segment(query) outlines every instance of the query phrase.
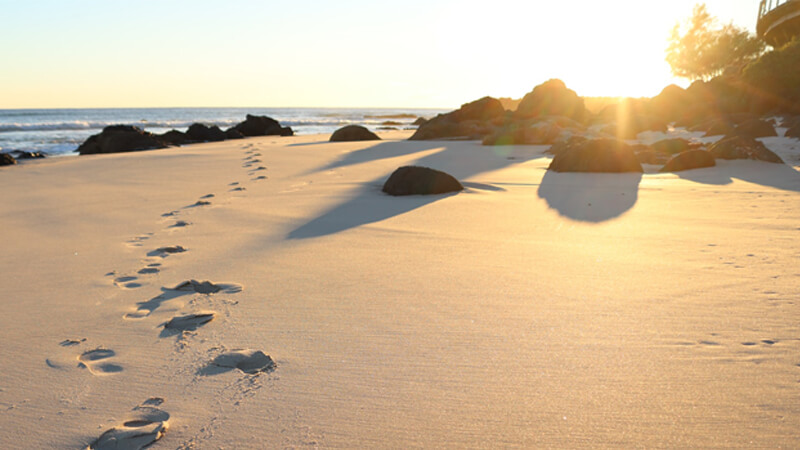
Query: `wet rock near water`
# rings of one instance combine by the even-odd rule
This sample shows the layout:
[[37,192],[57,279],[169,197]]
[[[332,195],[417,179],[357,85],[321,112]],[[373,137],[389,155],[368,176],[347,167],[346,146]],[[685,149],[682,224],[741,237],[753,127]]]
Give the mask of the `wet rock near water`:
[[101,133],[89,137],[76,151],[81,155],[139,151],[168,148],[168,144],[158,136],[134,126],[124,125],[112,125],[104,128]]
[[17,164],[17,160],[10,154],[6,153],[0,153],[0,166],[4,166],[13,165]]
[[357,125],[349,125],[335,131],[330,138],[330,142],[339,142],[360,141],[381,140],[381,138],[363,126]]
[[496,126],[502,122],[506,112],[499,100],[489,97],[484,98],[463,105],[460,109],[445,114],[441,114],[430,120],[420,125],[410,140],[431,140],[451,138],[480,139],[495,130]]
[[246,120],[232,127],[231,130],[235,130],[245,137],[268,136],[272,135],[281,136],[293,136],[294,134],[291,127],[284,127],[276,120],[266,116],[258,116],[247,114]]

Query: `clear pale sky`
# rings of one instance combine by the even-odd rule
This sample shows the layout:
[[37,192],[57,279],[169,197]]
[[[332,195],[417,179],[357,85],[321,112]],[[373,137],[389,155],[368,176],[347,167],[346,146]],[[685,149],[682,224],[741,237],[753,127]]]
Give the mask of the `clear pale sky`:
[[[470,0],[336,0],[251,1],[237,0],[0,0],[0,108],[77,107],[242,106],[451,107],[488,95],[518,98],[548,78],[560,78],[583,96],[653,96],[673,81],[663,55],[673,24],[690,16],[695,0],[476,1]],[[754,31],[759,0],[706,0],[711,15]]]

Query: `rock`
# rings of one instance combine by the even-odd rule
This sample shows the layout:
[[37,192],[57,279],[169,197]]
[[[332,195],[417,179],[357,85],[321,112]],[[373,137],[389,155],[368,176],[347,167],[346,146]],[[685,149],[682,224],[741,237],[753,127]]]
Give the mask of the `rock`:
[[634,114],[626,115],[624,114],[619,117],[626,117],[626,119],[618,121],[603,128],[603,132],[621,139],[636,139],[639,133],[646,131],[656,131],[665,132],[668,124],[661,119],[653,116]]
[[579,135],[575,135],[555,142],[545,153],[556,155],[561,153],[565,151],[581,145],[588,140],[586,137]]
[[161,135],[157,135],[159,139],[172,145],[178,146],[183,145],[187,142],[187,138],[184,133],[173,129]]
[[431,140],[447,138],[458,138],[481,139],[485,136],[495,131],[495,121],[502,121],[506,114],[499,100],[489,97],[485,97],[473,102],[465,104],[459,109],[446,114],[441,114],[419,126],[419,127],[410,140]]
[[7,153],[0,153],[0,166],[4,166],[17,164],[17,160],[11,155]]
[[[705,137],[715,136],[720,135],[730,135],[735,133],[735,126],[727,120],[721,119],[717,119],[703,125],[701,125],[705,127],[705,130],[696,130],[697,131],[706,131]],[[691,130],[695,130],[696,126]]]
[[596,139],[585,141],[555,155],[548,169],[557,172],[602,172],[611,173],[634,172],[642,173],[643,169],[632,147],[621,141],[614,139]]
[[681,138],[673,138],[671,139],[664,139],[654,143],[652,147],[656,152],[672,155],[678,154],[697,147],[700,145]]
[[245,138],[245,137],[242,133],[235,129],[231,128],[225,131],[226,140],[227,139],[232,140]]
[[415,166],[405,166],[399,168],[393,172],[382,188],[383,192],[394,196],[415,195],[423,195],[440,194],[452,192],[457,192],[463,190],[461,183],[449,174],[431,168]]
[[785,134],[785,137],[797,138],[800,139],[800,123],[797,124],[787,130]]
[[755,118],[756,119],[750,119],[742,122],[736,127],[735,132],[736,134],[753,138],[777,136],[777,133],[773,125],[765,121]]
[[10,153],[17,159],[40,159],[48,157],[46,153],[38,152],[16,151]]
[[552,79],[534,88],[530,93],[525,95],[514,113],[514,118],[536,118],[552,116],[564,116],[583,123],[589,115],[583,100],[575,92],[567,88],[561,80]]
[[646,145],[634,145],[632,147],[637,158],[641,164],[657,165],[666,163],[669,159],[669,155],[659,152],[658,152],[651,147]]
[[563,131],[561,127],[551,122],[541,122],[528,126],[520,126],[516,124],[509,125],[494,133],[487,136],[483,141],[483,145],[546,145],[553,144]]
[[194,123],[189,128],[185,134],[187,142],[215,142],[224,141],[226,138],[226,134],[216,125],[210,127],[204,124]]
[[144,131],[137,127],[126,125],[114,125],[105,127],[101,133],[89,137],[76,151],[81,155],[138,151],[167,148],[167,143],[154,134]]
[[424,124],[428,122],[428,119],[422,117],[418,117],[412,124],[412,125],[419,126]]
[[683,88],[673,84],[668,86],[662,90],[660,94],[650,100],[649,107],[651,113],[666,122],[673,122],[678,120],[685,115],[685,113],[691,104],[691,98]]
[[380,123],[380,125],[385,126],[399,126],[403,124],[401,123],[396,121],[388,120],[390,121],[385,121]]
[[710,152],[703,150],[696,149],[684,151],[678,154],[668,161],[666,165],[659,172],[675,172],[700,168],[711,167],[716,165],[714,156]]
[[330,138],[330,142],[364,141],[375,140],[382,140],[378,136],[364,127],[359,125],[349,125],[335,131]]
[[247,137],[272,135],[285,136],[293,136],[294,133],[290,127],[282,127],[278,121],[266,116],[256,116],[247,114],[245,121],[238,124],[232,128]]
[[715,158],[720,159],[732,160],[737,159],[745,159],[756,160],[774,163],[784,163],[780,157],[771,151],[761,142],[749,137],[741,136],[731,136],[723,139],[709,146],[709,151]]

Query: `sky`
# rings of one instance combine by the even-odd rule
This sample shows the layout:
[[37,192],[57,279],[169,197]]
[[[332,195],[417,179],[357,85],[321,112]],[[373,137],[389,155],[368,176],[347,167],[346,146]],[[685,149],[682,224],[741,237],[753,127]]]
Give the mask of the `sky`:
[[[397,2],[354,0],[293,0],[287,3],[270,0],[0,0],[0,108],[238,106],[271,107],[453,107],[486,96],[519,98],[547,79],[559,78],[582,96],[653,96],[670,83],[688,84],[672,77],[664,53],[673,25],[689,17],[696,0],[594,0],[548,1],[526,0],[405,0]],[[722,21],[755,31],[759,0],[707,0],[708,11]]]

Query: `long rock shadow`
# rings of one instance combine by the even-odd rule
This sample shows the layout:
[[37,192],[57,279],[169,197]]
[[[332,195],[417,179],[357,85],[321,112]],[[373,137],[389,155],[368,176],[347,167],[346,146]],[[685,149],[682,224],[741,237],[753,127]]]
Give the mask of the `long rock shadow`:
[[800,192],[800,173],[790,166],[785,164],[779,164],[756,161],[741,160],[731,161],[718,161],[716,167],[684,171],[674,173],[681,178],[702,184],[717,185],[725,185],[730,184],[736,179],[763,186],[771,187],[782,190]]
[[642,173],[558,173],[547,170],[538,191],[539,197],[544,199],[552,209],[556,210],[561,215],[577,221],[597,223],[607,221],[620,216],[633,207],[638,199],[638,188],[642,178]]
[[[543,153],[549,146],[521,146],[493,147],[483,146],[477,142],[465,142],[429,141],[411,142],[383,142],[367,149],[357,151],[355,156],[348,155],[337,162],[319,169],[322,170],[402,155],[438,149],[435,153],[430,154],[410,164],[430,167],[447,172],[460,180],[485,172],[496,170],[545,156]],[[333,234],[363,225],[380,221],[406,213],[436,201],[442,200],[457,194],[421,196],[391,197],[381,192],[381,187],[391,173],[387,173],[367,183],[349,200],[337,206],[295,229],[288,234],[287,239],[308,239]],[[484,184],[471,185],[467,183],[466,188],[502,192],[502,188]]]
[[434,149],[444,145],[433,145],[435,141],[401,141],[403,145],[392,145],[398,143],[395,141],[371,141],[377,144],[366,148],[347,153],[342,157],[324,166],[311,170],[303,175],[308,175],[313,173],[380,160],[409,155]]

